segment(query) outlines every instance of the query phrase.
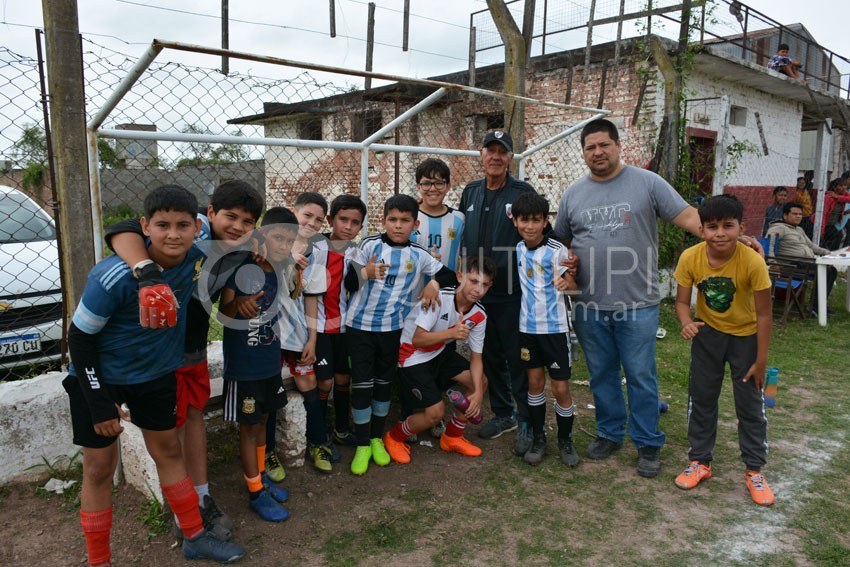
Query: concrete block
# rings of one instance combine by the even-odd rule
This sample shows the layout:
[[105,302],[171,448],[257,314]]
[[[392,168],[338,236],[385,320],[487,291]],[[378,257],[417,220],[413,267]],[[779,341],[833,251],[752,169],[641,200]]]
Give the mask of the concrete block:
[[73,456],[80,448],[73,445],[69,405],[67,396],[61,384],[66,372],[52,372],[29,380],[0,383],[0,456],[0,484],[41,475],[45,469],[36,466],[45,462],[53,463],[59,458]]
[[132,423],[124,422],[124,431],[119,438],[120,446],[120,463],[121,475],[126,483],[135,488],[145,495],[157,498],[160,502],[164,501],[155,464],[153,460],[147,451],[141,430]]

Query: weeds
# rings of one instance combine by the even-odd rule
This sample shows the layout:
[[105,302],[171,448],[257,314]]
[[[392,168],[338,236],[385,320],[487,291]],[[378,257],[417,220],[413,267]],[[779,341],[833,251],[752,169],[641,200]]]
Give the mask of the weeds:
[[164,507],[162,503],[154,494],[152,490],[148,487],[150,494],[143,509],[139,513],[138,518],[147,528],[147,539],[150,540],[157,536],[168,533],[171,526],[172,520],[170,512]]

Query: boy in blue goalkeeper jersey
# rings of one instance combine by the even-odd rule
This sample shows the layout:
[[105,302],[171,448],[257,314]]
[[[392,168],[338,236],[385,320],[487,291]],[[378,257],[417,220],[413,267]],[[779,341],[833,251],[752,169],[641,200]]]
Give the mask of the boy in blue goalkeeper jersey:
[[[196,198],[182,187],[171,185],[155,189],[144,200],[145,215],[141,220],[151,259],[163,268],[162,277],[172,290],[177,309],[175,325],[164,329],[143,328],[140,324],[136,281],[129,266],[117,256],[107,257],[93,268],[69,330],[69,345],[72,361],[70,372],[63,384],[70,398],[74,443],[83,446],[83,479],[81,497],[81,518],[90,565],[109,565],[111,558],[109,541],[112,521],[112,480],[118,459],[117,437],[123,430],[120,419],[131,419],[142,431],[147,449],[156,464],[162,490],[180,524],[184,537],[183,552],[186,559],[209,558],[228,563],[241,557],[245,552],[240,546],[222,541],[205,529],[198,505],[198,496],[186,471],[176,429],[176,383],[174,371],[182,365],[187,313],[185,308],[195,288],[203,256],[192,244],[200,228]],[[126,403],[130,416],[120,409]]]

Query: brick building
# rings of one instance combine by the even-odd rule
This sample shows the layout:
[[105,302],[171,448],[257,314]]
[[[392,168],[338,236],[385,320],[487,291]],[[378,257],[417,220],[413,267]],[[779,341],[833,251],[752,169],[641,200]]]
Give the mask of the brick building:
[[[751,61],[738,59],[721,46],[705,45],[695,56],[693,66],[686,74],[684,114],[694,179],[703,193],[728,192],[737,194],[746,204],[746,224],[758,228],[775,185],[794,186],[799,171],[801,139],[805,130],[822,129],[822,143],[834,148],[828,171],[846,170],[849,154],[840,151],[844,132],[850,129],[847,102],[835,94],[804,86]],[[527,96],[537,99],[608,110],[621,131],[624,161],[645,168],[652,158],[664,107],[664,78],[638,40],[623,40],[618,63],[614,66],[615,43],[593,46],[589,67],[584,69],[584,49],[533,57],[528,68]],[[266,137],[342,142],[361,141],[436,90],[431,87],[400,82],[321,99],[291,104],[265,103],[263,113],[231,120],[231,124],[263,124]],[[299,190],[316,190],[330,198],[343,192],[360,193],[361,159],[359,150],[306,147],[268,147],[265,159],[268,202],[288,204]],[[381,142],[401,145],[477,150],[486,130],[505,126],[500,99],[454,91],[389,133]],[[524,177],[555,204],[565,187],[586,172],[576,134],[525,158]],[[413,171],[424,155],[404,152],[370,151],[368,159],[368,193],[370,208],[394,192],[413,192]],[[590,116],[587,111],[571,111],[539,105],[526,105],[526,147],[532,147]],[[449,199],[457,199],[464,183],[481,176],[476,158],[448,156],[454,190]],[[475,69],[475,86],[501,92],[503,68],[499,65]],[[433,78],[448,83],[468,84],[470,75],[466,71]],[[672,41],[661,39],[668,52],[676,48]],[[833,120],[831,133],[824,127],[825,117]]]

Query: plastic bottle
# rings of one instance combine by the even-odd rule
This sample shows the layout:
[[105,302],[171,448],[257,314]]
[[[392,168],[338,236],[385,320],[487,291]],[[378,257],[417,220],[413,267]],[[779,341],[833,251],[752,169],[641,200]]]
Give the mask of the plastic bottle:
[[579,357],[579,342],[577,336],[574,332],[569,332],[570,352],[570,356],[572,361],[578,361]]
[[[469,401],[461,392],[450,388],[446,393],[449,400],[461,413],[465,413],[469,406]],[[478,425],[476,424],[482,423],[483,417],[480,412],[475,416],[468,419],[470,423]]]
[[779,376],[779,367],[767,367],[766,378],[763,396],[765,406],[770,407],[775,407],[778,380]]

